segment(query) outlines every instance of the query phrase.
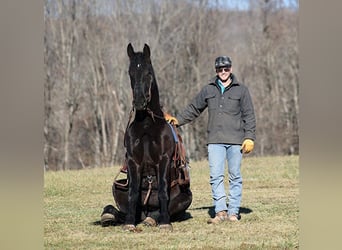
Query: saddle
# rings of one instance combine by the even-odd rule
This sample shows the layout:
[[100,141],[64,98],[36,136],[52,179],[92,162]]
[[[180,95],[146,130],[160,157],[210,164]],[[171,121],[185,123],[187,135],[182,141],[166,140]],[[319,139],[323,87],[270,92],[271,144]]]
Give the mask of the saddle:
[[[175,152],[173,158],[174,169],[175,168],[180,168],[184,174],[184,176],[179,176],[178,181],[179,185],[186,185],[190,183],[190,179],[189,168],[188,163],[189,165],[189,161],[186,156],[186,153],[182,138],[177,129],[175,125],[173,124],[168,123],[173,133],[176,144],[175,148]],[[175,179],[173,182],[176,181]],[[171,185],[172,187],[172,182]]]

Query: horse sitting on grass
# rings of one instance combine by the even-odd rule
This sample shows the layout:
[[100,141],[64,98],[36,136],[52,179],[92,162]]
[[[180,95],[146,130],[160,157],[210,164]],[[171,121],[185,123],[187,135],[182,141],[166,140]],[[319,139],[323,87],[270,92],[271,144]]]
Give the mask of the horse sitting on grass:
[[142,52],[135,52],[132,45],[128,43],[127,50],[129,61],[129,73],[133,98],[133,106],[125,133],[124,142],[126,150],[127,178],[116,181],[118,174],[113,182],[113,195],[118,209],[111,205],[105,206],[101,218],[101,222],[103,226],[122,223],[125,231],[137,231],[136,225],[141,222],[148,226],[159,226],[160,230],[172,231],[171,221],[176,219],[185,214],[185,210],[189,207],[192,201],[192,194],[190,188],[189,172],[181,139],[175,132],[175,128],[166,121],[160,105],[158,87],[151,61],[149,45],[145,44]]

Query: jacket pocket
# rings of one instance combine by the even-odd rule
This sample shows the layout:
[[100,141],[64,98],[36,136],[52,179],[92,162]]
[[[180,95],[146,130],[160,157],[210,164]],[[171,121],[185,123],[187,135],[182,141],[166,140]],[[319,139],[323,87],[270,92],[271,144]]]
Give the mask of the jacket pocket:
[[229,113],[230,114],[235,115],[239,114],[241,110],[240,103],[240,97],[234,96],[227,96],[229,97],[225,99],[225,112]]
[[218,107],[218,99],[217,99],[215,94],[211,94],[207,96],[206,99],[208,105],[208,109],[217,109]]

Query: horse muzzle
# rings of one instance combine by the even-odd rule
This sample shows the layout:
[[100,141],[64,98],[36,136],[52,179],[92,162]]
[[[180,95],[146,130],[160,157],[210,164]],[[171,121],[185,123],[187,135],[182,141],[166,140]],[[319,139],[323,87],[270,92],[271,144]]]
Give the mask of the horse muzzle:
[[147,100],[139,101],[134,100],[133,103],[134,108],[139,111],[142,111],[147,109],[147,104],[148,104]]

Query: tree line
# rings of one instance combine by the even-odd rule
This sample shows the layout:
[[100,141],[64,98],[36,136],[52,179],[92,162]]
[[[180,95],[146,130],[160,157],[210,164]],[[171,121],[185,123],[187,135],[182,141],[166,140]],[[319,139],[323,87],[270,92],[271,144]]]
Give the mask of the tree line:
[[[229,55],[233,62],[233,71],[239,80],[248,86],[253,99],[257,123],[257,139],[253,156],[298,154],[299,138],[298,133],[299,97],[298,22],[298,8],[287,7],[282,0],[249,0],[247,9],[239,10],[220,5],[220,1],[152,0],[45,0],[44,13],[45,20],[44,51],[45,78],[44,91],[44,170],[56,170],[75,169],[122,164],[124,157],[123,135],[127,124],[132,101],[128,68],[127,45],[130,41],[136,50],[141,50],[146,42],[151,48],[151,57],[159,88],[161,101],[164,111],[175,115],[183,109],[214,74],[214,59],[220,55]],[[206,126],[207,112],[190,124],[181,127],[180,131],[190,159],[195,160],[206,158]]]

